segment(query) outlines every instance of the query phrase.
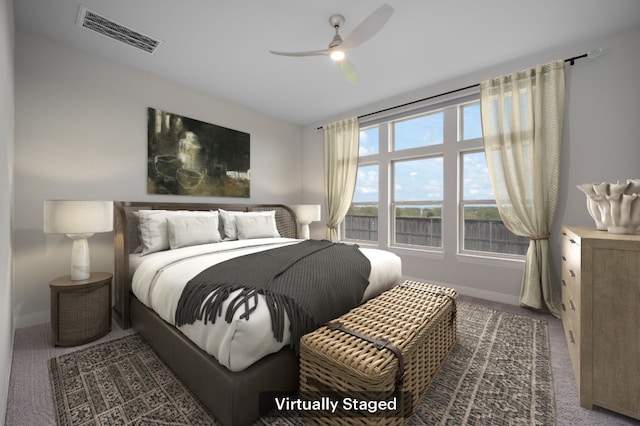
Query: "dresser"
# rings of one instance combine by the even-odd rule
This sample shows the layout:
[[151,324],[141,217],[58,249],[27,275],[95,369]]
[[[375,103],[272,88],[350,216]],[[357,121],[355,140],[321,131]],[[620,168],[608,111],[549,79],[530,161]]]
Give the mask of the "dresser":
[[596,405],[640,420],[640,235],[625,235],[613,234],[587,227],[562,227],[562,315],[563,325],[579,393],[581,406],[590,409]]

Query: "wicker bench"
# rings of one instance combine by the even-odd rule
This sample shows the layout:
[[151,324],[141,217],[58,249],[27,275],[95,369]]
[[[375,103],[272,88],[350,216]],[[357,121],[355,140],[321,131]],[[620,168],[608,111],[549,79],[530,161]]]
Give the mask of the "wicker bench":
[[[320,409],[306,411],[310,423],[333,424],[406,424],[457,339],[456,315],[457,293],[451,289],[414,281],[406,281],[302,338],[300,349],[300,395],[302,399],[315,402]],[[328,401],[332,411],[326,410]]]

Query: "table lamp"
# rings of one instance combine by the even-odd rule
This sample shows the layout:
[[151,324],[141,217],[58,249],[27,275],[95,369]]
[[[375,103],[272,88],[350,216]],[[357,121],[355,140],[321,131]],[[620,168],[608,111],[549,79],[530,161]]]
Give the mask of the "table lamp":
[[310,239],[309,228],[309,224],[312,222],[321,220],[321,206],[319,205],[303,204],[305,205],[295,205],[291,207],[294,211],[298,222],[301,226],[301,238],[306,239]]
[[44,233],[63,233],[73,240],[71,263],[71,280],[82,280],[90,278],[90,253],[87,239],[95,233],[102,232],[108,232],[113,230],[113,201],[81,201],[59,200],[46,200],[44,204]]

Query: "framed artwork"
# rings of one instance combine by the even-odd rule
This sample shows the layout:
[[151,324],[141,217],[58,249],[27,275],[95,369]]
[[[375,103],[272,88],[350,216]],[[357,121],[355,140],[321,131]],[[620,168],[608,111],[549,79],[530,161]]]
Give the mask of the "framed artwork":
[[250,134],[185,117],[172,113],[153,108],[148,108],[148,139],[147,192],[151,194],[168,194],[202,196],[250,198]]

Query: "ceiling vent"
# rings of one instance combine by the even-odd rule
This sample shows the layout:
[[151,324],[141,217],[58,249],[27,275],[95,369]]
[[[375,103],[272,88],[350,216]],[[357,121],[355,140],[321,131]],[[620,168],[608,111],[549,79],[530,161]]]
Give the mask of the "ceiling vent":
[[83,6],[81,6],[79,12],[77,22],[78,25],[124,43],[148,53],[154,54],[162,43],[161,41],[152,38],[139,32],[126,27],[110,19],[99,15]]

